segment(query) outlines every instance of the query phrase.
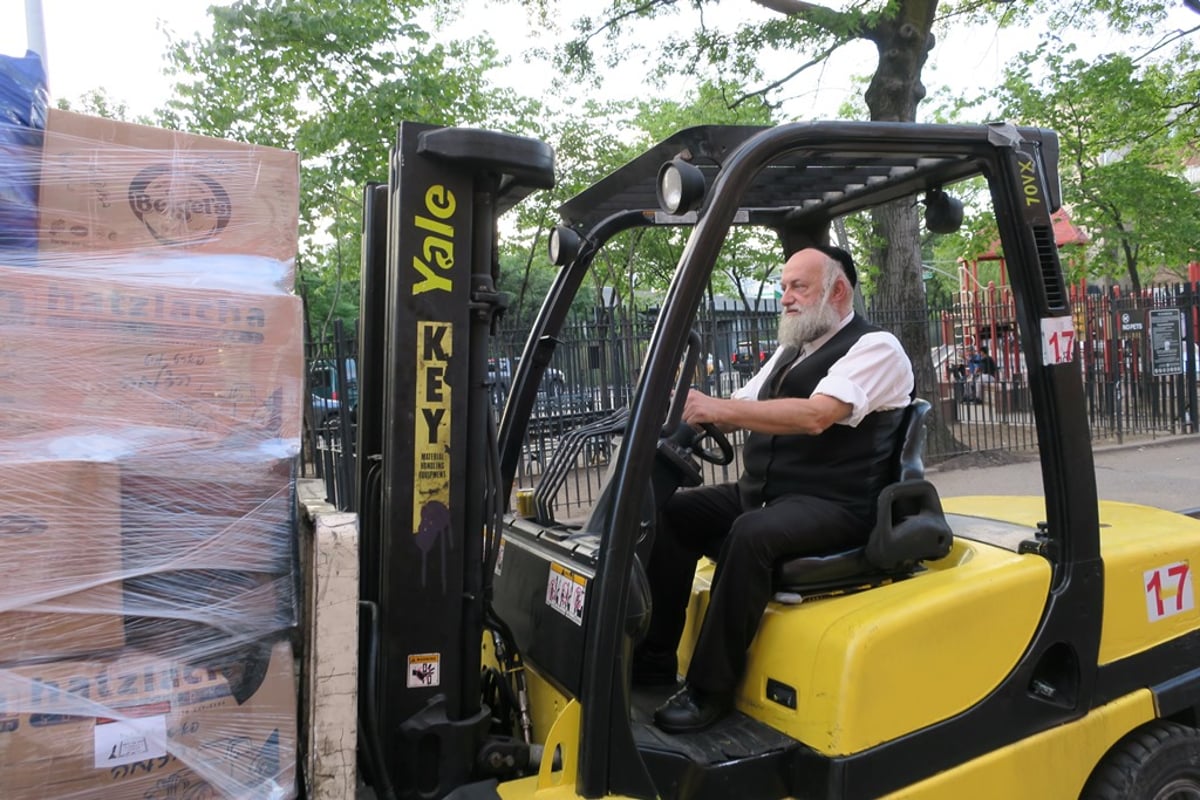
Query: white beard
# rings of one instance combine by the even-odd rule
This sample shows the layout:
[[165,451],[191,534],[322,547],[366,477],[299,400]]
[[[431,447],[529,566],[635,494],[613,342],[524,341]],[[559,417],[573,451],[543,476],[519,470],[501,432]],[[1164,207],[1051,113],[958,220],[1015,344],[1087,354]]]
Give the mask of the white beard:
[[798,349],[826,334],[834,328],[840,320],[837,310],[831,306],[826,297],[818,305],[814,307],[801,307],[798,313],[785,313],[781,315],[777,338],[780,346],[790,344]]

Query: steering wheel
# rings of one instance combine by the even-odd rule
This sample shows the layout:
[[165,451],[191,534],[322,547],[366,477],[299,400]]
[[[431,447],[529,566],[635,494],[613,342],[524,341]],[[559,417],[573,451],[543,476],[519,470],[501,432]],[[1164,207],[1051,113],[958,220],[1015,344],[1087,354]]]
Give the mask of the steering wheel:
[[[703,423],[701,427],[701,431],[695,435],[690,445],[691,452],[702,461],[719,466],[726,466],[734,461],[734,450],[725,433],[712,423]],[[715,448],[702,446],[706,440],[711,440]]]

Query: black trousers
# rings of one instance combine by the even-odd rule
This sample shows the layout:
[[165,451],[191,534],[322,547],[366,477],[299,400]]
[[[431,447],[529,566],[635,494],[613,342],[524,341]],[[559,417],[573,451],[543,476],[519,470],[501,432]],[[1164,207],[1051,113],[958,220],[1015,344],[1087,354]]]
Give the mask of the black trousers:
[[732,692],[743,673],[748,649],[772,594],[771,577],[774,564],[782,558],[833,552],[864,543],[869,531],[868,522],[830,501],[806,495],[784,495],[759,508],[744,509],[735,482],[679,491],[667,503],[660,518],[647,571],[653,601],[651,624],[641,647],[651,654],[674,653],[683,630],[695,570],[701,555],[717,560],[708,608],[687,674],[689,684],[710,692]]

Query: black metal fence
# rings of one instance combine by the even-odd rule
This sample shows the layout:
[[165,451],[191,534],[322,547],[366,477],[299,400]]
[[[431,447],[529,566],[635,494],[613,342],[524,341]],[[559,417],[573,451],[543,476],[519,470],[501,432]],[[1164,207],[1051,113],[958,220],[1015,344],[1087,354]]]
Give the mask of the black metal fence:
[[338,320],[333,325],[334,337],[328,340],[308,343],[306,347],[306,383],[304,397],[308,398],[304,413],[303,476],[324,478],[327,500],[341,510],[353,510],[358,387],[357,382],[357,335],[353,328],[348,329]]
[[[1197,388],[1197,325],[1200,320],[1200,284],[1179,284],[1153,287],[1135,295],[1077,289],[1073,293],[1074,329],[1070,342],[1083,370],[1089,426],[1094,442],[1121,441],[1127,436],[1153,437],[1194,431]],[[927,328],[931,376],[917,392],[935,402],[940,435],[930,437],[927,457],[931,462],[964,452],[1034,450],[1038,445],[1012,298],[1002,287],[975,295],[964,293],[956,304],[930,309],[868,309],[867,316],[889,331],[916,325]],[[518,488],[534,488],[550,468],[566,435],[607,418],[628,406],[658,312],[651,309],[598,308],[572,319],[563,329],[532,415],[517,478]],[[341,330],[333,341],[312,344],[309,351],[310,406],[305,469],[326,481],[330,501],[347,509],[354,469],[354,405],[346,390],[356,388],[354,331]],[[743,385],[773,349],[779,309],[771,298],[760,311],[747,312],[719,299],[701,314],[696,324],[703,354],[693,385],[724,397]],[[593,504],[621,436],[612,432],[583,437],[565,472],[555,465],[561,484],[553,494],[557,518],[576,519]],[[506,328],[494,340],[490,358],[494,407],[500,413],[527,331]],[[969,347],[986,345],[997,364],[993,380],[973,380],[963,367]],[[735,478],[741,464],[708,468],[708,481]],[[331,414],[327,398],[330,380],[343,389]]]

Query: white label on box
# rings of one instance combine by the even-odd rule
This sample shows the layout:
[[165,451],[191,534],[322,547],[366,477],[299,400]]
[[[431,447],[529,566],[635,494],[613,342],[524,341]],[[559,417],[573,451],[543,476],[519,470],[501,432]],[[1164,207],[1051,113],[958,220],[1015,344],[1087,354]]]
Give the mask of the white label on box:
[[157,715],[149,717],[100,723],[95,726],[94,749],[95,768],[106,768],[139,762],[167,755],[167,732],[166,715]]

